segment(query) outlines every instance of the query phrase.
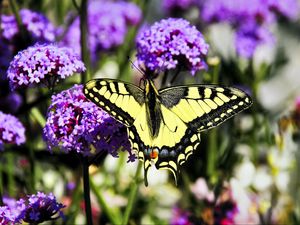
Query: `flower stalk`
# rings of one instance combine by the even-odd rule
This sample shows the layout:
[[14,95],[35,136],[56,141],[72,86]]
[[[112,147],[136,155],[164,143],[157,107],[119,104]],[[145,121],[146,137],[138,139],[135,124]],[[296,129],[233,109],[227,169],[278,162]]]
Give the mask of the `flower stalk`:
[[88,159],[87,157],[83,157],[82,164],[83,174],[83,178],[84,196],[85,207],[86,219],[87,225],[93,225],[92,215],[91,204],[90,195],[89,170],[89,164]]
[[136,199],[138,190],[138,186],[140,181],[140,172],[142,167],[142,163],[139,161],[136,172],[135,176],[132,182],[130,194],[129,195],[127,207],[126,207],[122,223],[122,225],[127,225]]
[[81,83],[85,83],[86,81],[90,80],[90,57],[89,50],[87,42],[88,42],[88,29],[87,22],[88,18],[87,14],[88,2],[87,0],[83,0],[81,1],[80,12],[80,35],[81,53],[81,57],[86,67],[86,71],[81,73]]

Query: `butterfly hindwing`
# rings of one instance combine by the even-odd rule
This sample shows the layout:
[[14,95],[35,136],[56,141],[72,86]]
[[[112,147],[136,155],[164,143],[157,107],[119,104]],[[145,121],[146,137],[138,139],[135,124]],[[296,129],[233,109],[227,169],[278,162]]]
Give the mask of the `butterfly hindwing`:
[[222,123],[234,115],[249,107],[252,103],[251,98],[242,91],[236,88],[211,85],[191,85],[189,86],[179,86],[167,88],[159,90],[160,100],[162,104],[173,112],[185,122],[189,128],[196,132],[200,132],[204,130],[212,128]]
[[140,112],[141,108],[144,103],[144,91],[138,87],[132,84],[109,79],[98,79],[96,80],[92,80],[87,83],[84,88],[84,93],[86,97],[92,101],[117,120],[127,126],[131,126]]

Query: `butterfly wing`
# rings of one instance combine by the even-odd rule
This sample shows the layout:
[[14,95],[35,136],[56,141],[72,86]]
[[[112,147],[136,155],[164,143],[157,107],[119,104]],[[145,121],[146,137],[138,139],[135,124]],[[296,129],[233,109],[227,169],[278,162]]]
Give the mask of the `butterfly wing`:
[[132,126],[139,113],[141,112],[143,104],[145,103],[144,94],[143,90],[137,86],[132,84],[110,79],[96,79],[90,81],[85,84],[84,88],[84,92],[85,96],[109,114],[117,120],[122,123],[128,127]]
[[251,98],[244,92],[236,88],[230,87],[224,87],[212,85],[191,85],[189,86],[179,86],[162,89],[159,92],[161,103],[167,108],[176,114],[187,126],[189,128],[195,132],[200,132],[214,127],[219,125],[231,117],[247,108],[251,106],[252,102]]
[[[237,113],[249,107],[252,103],[250,97],[242,91],[238,89],[230,87],[223,87],[211,85],[193,85],[191,86],[178,86],[159,90],[159,99],[161,103],[162,121],[158,137],[153,141],[153,145],[159,149],[155,164],[157,169],[168,169],[172,171],[176,181],[178,170],[178,166],[184,163],[188,158],[197,148],[200,142],[200,132],[207,129],[217,126]],[[150,164],[150,158],[146,153],[144,156],[146,165]]]
[[[153,141],[153,145],[158,151],[158,157],[153,160],[157,169],[166,169],[170,170],[174,174],[175,182],[177,185],[178,166],[183,164],[188,158],[197,148],[200,142],[200,134],[193,131],[182,121],[180,117],[170,110],[161,104],[162,122],[160,126],[159,134]],[[150,161],[149,153],[148,155],[145,155],[145,160],[144,162],[148,165],[147,161],[151,162]]]

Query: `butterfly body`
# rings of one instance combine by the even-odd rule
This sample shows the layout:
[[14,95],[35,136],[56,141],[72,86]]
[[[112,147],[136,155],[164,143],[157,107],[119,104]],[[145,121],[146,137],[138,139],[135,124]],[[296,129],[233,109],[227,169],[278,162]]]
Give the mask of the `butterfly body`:
[[86,97],[95,103],[117,120],[124,124],[128,129],[128,136],[133,150],[137,152],[138,158],[144,162],[145,180],[147,186],[147,172],[151,164],[155,164],[156,168],[161,169],[169,169],[177,180],[178,166],[183,164],[194,151],[198,148],[200,141],[200,132],[209,129],[218,125],[237,113],[249,107],[252,103],[250,97],[239,89],[228,87],[223,87],[212,85],[200,85],[178,86],[157,90],[152,80],[146,79],[144,85],[144,89],[132,84],[110,79],[99,79],[89,81],[84,88],[84,93]]

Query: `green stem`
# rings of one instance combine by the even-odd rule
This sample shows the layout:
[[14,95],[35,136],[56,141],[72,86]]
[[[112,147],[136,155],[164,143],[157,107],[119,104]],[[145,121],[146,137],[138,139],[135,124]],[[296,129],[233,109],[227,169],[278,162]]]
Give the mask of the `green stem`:
[[34,193],[35,191],[35,183],[36,177],[35,160],[35,156],[33,146],[32,144],[28,142],[29,144],[28,143],[29,154],[30,170],[30,192]]
[[41,127],[44,127],[46,123],[46,121],[44,117],[38,108],[34,107],[35,108],[32,108],[30,112],[30,115],[34,121],[35,119]]
[[90,182],[91,188],[96,197],[98,202],[101,207],[101,208],[112,224],[115,225],[120,224],[120,217],[115,214],[107,204],[104,198],[101,193],[102,192],[98,190],[92,178],[90,178]]
[[0,161],[1,159],[0,164],[0,206],[4,205],[3,204],[3,154],[1,151],[1,156]]
[[84,156],[82,165],[83,173],[83,178],[84,194],[85,208],[87,225],[91,225],[93,224],[92,217],[91,203],[90,196],[90,191],[89,174],[89,167],[88,158]]
[[81,83],[85,83],[86,81],[90,80],[90,56],[88,46],[88,25],[87,27],[88,14],[87,10],[88,6],[88,2],[87,0],[83,0],[81,1],[80,12],[80,35],[81,53],[81,57],[86,67],[86,71],[81,73]]
[[14,157],[12,153],[10,152],[8,152],[7,155],[7,167],[8,183],[8,192],[10,197],[14,196],[15,191],[14,190],[15,186],[14,177]]
[[77,170],[76,171],[75,177],[76,181],[76,187],[74,191],[73,192],[71,197],[72,201],[69,208],[68,209],[68,213],[69,217],[67,223],[68,224],[75,224],[75,220],[77,215],[79,214],[80,208],[80,202],[82,198],[81,196],[82,196],[81,188],[80,183],[81,171]]
[[209,142],[207,160],[207,174],[210,178],[214,178],[216,168],[217,150],[217,131],[218,130],[214,129],[210,131],[209,136]]
[[[216,129],[212,129],[209,134],[209,143],[207,155],[207,175],[211,178],[209,179],[213,179],[215,178],[215,174],[217,158],[217,147],[218,149],[217,142],[217,131]],[[218,84],[219,70],[220,65],[218,64],[213,67],[211,82],[214,84]]]
[[133,181],[131,186],[131,190],[129,196],[127,207],[126,207],[122,223],[122,225],[127,225],[129,220],[130,215],[136,199],[138,190],[138,186],[140,181],[140,172],[142,167],[142,163],[140,162],[139,161],[138,166],[136,172],[135,177]]
[[21,31],[23,30],[23,26],[21,18],[19,13],[19,9],[17,4],[15,0],[10,0],[9,3],[10,1],[10,6],[14,14],[19,30]]

